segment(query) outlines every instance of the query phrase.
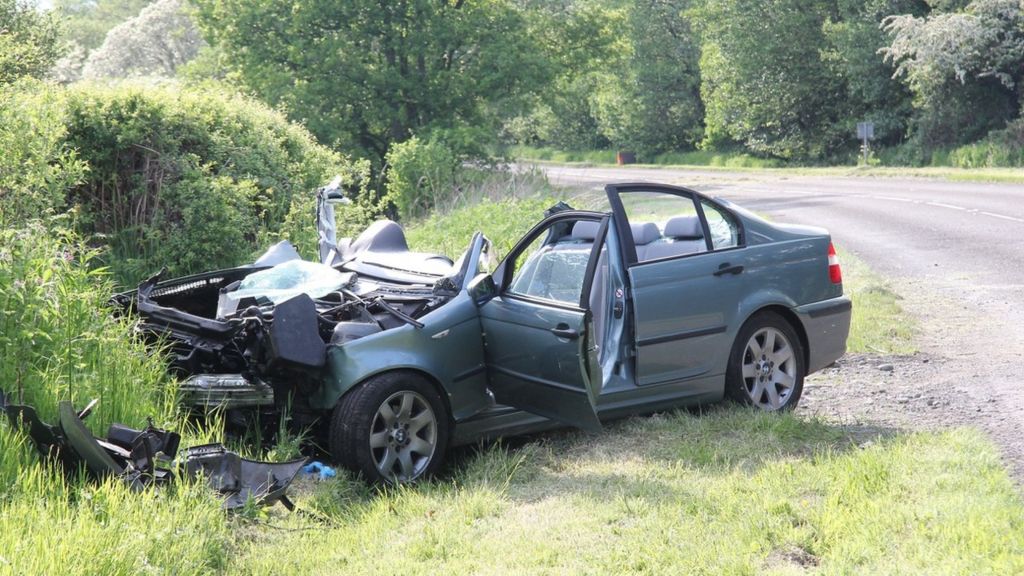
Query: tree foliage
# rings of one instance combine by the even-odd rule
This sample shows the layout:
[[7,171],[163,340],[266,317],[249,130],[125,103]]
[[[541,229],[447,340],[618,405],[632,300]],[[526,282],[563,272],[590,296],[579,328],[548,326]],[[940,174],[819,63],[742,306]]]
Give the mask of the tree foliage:
[[65,38],[70,42],[79,46],[86,52],[98,48],[104,41],[108,32],[117,25],[138,15],[142,9],[153,2],[153,0],[56,0],[53,4],[56,13],[66,21],[66,29]]
[[620,66],[604,73],[591,104],[600,132],[616,148],[634,150],[649,157],[664,151],[691,149],[702,138],[704,109],[700,96],[699,41],[684,13],[690,5],[687,0],[640,0],[628,8],[625,30],[628,34]]
[[190,15],[188,7],[180,0],[158,0],[141,10],[139,14],[112,28],[107,35],[102,45],[90,53],[85,62],[82,75],[85,79],[108,78],[127,78],[143,76],[156,76],[173,77],[177,69],[195,57],[204,43]]
[[891,36],[891,44],[882,49],[885,58],[895,66],[895,75],[903,79],[915,96],[915,121],[913,135],[925,155],[935,148],[974,141],[992,129],[998,129],[1020,112],[1020,81],[1024,72],[1024,11],[1020,0],[975,0],[968,3],[947,5],[948,11],[937,8],[925,15],[904,14],[889,16],[884,23],[885,29]]
[[828,45],[822,26],[835,13],[833,4],[825,0],[707,0],[700,13],[706,25],[701,68],[703,75],[702,92],[706,106],[707,144],[720,146],[734,141],[757,153],[783,158],[822,158],[835,149],[841,137],[835,126],[842,116],[845,89],[842,80],[823,62],[821,55]]
[[666,151],[692,148],[702,135],[703,106],[700,97],[699,40],[684,15],[691,3],[687,0],[642,0],[620,6],[613,3],[582,1],[571,4],[572,9],[550,5],[541,14],[547,19],[552,51],[560,65],[556,76],[526,113],[506,120],[505,134],[515,142],[548,144],[571,149],[605,147],[634,150],[647,157]]
[[[325,144],[372,161],[381,187],[386,189],[389,150],[415,136],[418,144],[395,151],[395,157],[411,158],[410,151],[445,150],[454,162],[491,154],[503,144],[523,144],[575,150],[602,149],[635,150],[643,160],[664,152],[705,150],[753,154],[772,161],[823,162],[846,158],[856,150],[855,123],[873,121],[876,145],[899,149],[886,157],[915,164],[948,157],[948,150],[985,139],[985,144],[955,156],[973,164],[981,153],[987,163],[1016,156],[990,152],[1017,132],[1024,92],[1024,4],[1019,0],[525,0],[293,0],[56,0],[70,27],[71,51],[52,75],[69,82],[88,58],[88,77],[177,76],[186,84],[213,78],[255,95],[306,126]],[[0,0],[10,7],[20,0]]]
[[60,41],[61,28],[55,16],[51,14],[38,11],[31,2],[24,0],[0,0],[0,86],[10,83],[22,77],[42,77],[63,53],[63,46]]
[[[209,39],[222,47],[226,58],[246,86],[274,105],[284,106],[324,141],[335,143],[342,149],[381,161],[392,143],[437,130],[472,131],[490,126],[485,103],[497,107],[516,106],[516,101],[545,83],[550,68],[544,54],[537,50],[526,14],[511,0],[406,0],[384,3],[368,0],[301,0],[287,4],[270,0],[197,0],[199,20]],[[456,134],[454,141],[467,140]]]

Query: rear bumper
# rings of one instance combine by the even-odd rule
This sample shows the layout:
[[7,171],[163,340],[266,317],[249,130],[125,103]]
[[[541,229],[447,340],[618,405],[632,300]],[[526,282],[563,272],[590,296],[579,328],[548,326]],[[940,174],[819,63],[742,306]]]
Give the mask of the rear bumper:
[[849,333],[852,313],[852,302],[847,296],[839,297],[797,307],[794,310],[803,325],[808,341],[808,362],[807,373],[813,373],[831,364],[844,355],[846,351],[846,344]]

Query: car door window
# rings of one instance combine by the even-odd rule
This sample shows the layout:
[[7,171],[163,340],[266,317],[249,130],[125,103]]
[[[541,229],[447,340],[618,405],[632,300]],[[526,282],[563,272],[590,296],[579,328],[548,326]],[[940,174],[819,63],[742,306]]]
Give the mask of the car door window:
[[641,191],[622,192],[619,196],[630,228],[637,254],[637,263],[681,256],[708,251],[699,215],[692,197],[660,191]]
[[735,247],[740,245],[740,228],[732,215],[705,200],[701,200],[701,205],[710,233],[713,249],[717,250]]
[[515,259],[515,267],[507,290],[508,294],[547,300],[579,307],[591,251],[593,247],[593,235],[599,223],[581,220],[578,227],[575,222],[557,222],[536,237]]

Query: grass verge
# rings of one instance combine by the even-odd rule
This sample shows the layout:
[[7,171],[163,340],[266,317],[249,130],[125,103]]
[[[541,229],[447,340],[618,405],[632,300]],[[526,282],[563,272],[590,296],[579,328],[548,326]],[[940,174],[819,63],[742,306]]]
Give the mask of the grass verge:
[[970,430],[880,438],[858,445],[870,431],[836,427],[790,415],[767,415],[733,407],[701,415],[682,412],[618,422],[596,437],[570,432],[554,433],[511,450],[498,445],[464,457],[451,476],[409,488],[376,492],[344,478],[318,485],[300,504],[331,518],[328,525],[313,525],[299,516],[282,517],[276,529],[258,528],[236,537],[238,552],[229,571],[241,573],[468,574],[794,574],[798,573],[945,574],[1018,573],[1024,568],[1024,507],[992,444]]
[[913,354],[916,350],[913,340],[915,324],[902,308],[900,304],[901,297],[894,292],[887,281],[869,268],[865,263],[848,252],[840,250],[839,255],[842,267],[844,293],[850,297],[853,303],[850,334],[847,343],[848,352],[892,354]]

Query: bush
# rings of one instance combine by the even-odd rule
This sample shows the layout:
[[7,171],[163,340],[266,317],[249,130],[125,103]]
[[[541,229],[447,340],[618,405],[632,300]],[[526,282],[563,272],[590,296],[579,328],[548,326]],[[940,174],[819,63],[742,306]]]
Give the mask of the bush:
[[63,207],[67,189],[81,182],[86,174],[86,166],[67,143],[67,115],[63,91],[41,82],[25,80],[0,90],[0,191],[0,228],[6,228],[29,220],[53,215],[59,207]]
[[946,161],[947,165],[966,168],[993,167],[1019,167],[1024,166],[1024,120],[1019,119],[1009,123],[1005,129],[992,132],[983,140],[957,148],[949,152]]
[[88,176],[70,191],[69,201],[83,209],[77,227],[91,238],[111,246],[105,258],[119,283],[130,284],[166,265],[174,275],[244,263],[269,241],[282,235],[282,226],[298,197],[307,195],[337,172],[353,175],[352,164],[315,142],[308,132],[262,104],[213,88],[187,90],[134,86],[106,87],[86,86],[71,88],[66,95],[68,142],[89,165]]
[[414,136],[408,140],[391,146],[386,156],[388,182],[387,187],[388,198],[394,203],[402,217],[409,218],[426,215],[442,198],[450,196],[457,186],[456,180],[459,163],[452,151],[441,142],[421,140]]
[[[316,253],[312,191],[340,172],[356,196],[367,196],[368,171],[364,163],[354,163],[317,144],[309,133],[263,105],[212,86],[180,91],[170,87],[100,87],[86,85],[63,89],[35,82],[23,82],[0,94],[0,191],[0,223],[17,227],[30,220],[46,219],[74,208],[72,226],[94,246],[110,248],[93,259],[109,266],[118,285],[131,285],[166,265],[173,275],[245,263],[273,240],[295,237],[306,254]],[[352,211],[367,221],[367,209]]]

